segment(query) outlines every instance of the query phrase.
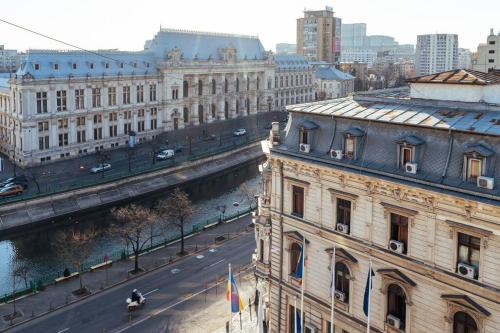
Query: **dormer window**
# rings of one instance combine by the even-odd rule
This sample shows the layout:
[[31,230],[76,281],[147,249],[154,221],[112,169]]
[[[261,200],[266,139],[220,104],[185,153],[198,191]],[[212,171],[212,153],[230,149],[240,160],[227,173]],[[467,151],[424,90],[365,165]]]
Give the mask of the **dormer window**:
[[343,142],[344,146],[343,148],[344,156],[349,159],[357,159],[358,155],[361,150],[362,140],[361,140],[364,135],[364,131],[358,128],[351,128],[344,133],[344,140]]
[[425,143],[423,140],[414,135],[410,135],[403,138],[396,142],[397,143],[398,151],[397,159],[398,168],[403,169],[409,173],[416,173],[417,171],[418,156],[420,152],[420,146]]
[[120,68],[124,69],[123,68],[123,63],[120,63]]
[[318,129],[319,127],[316,123],[310,120],[303,120],[296,126],[299,130],[299,148],[301,152],[305,152],[308,153],[311,148],[311,144],[313,140],[313,131]]
[[303,130],[302,132],[301,130],[300,137],[300,143],[304,144],[308,144],[308,132],[307,130]]
[[39,70],[40,69],[40,65],[39,64],[35,64],[34,67],[35,70]]
[[479,144],[480,145],[473,146],[466,150],[464,156],[464,170],[463,177],[465,181],[473,183],[477,183],[479,177],[486,176],[490,173],[489,171],[491,164],[491,157],[493,156],[494,152],[488,148],[483,145]]

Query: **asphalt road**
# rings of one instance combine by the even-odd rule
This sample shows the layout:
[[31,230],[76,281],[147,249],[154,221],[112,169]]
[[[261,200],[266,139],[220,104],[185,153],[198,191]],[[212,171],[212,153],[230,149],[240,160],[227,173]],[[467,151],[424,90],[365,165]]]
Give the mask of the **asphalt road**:
[[[13,328],[7,332],[45,332],[50,333],[93,332],[166,332],[165,327],[171,327],[183,320],[182,316],[176,315],[176,308],[188,305],[187,295],[193,295],[203,290],[205,281],[214,281],[217,276],[221,277],[227,275],[228,262],[235,267],[249,264],[255,247],[253,232],[249,233],[224,243],[214,251],[207,250],[201,253],[202,257],[194,256],[186,258],[178,262],[142,276],[73,304],[25,324]],[[133,312],[130,319],[126,307],[125,300],[134,288],[139,289],[147,297],[147,305]],[[225,284],[220,284],[219,289],[220,298],[224,297]],[[198,304],[193,306],[211,306]]]

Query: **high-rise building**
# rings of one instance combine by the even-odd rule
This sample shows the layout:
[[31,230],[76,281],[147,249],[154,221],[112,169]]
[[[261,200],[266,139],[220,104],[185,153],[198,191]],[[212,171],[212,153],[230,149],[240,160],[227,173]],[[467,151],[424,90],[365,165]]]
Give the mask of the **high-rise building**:
[[493,29],[490,29],[490,34],[487,38],[486,44],[480,44],[477,49],[477,53],[474,54],[474,58],[472,62],[472,68],[477,71],[488,72],[492,70],[500,70],[500,32],[495,36]]
[[276,54],[283,54],[288,55],[297,53],[296,52],[296,44],[288,43],[277,43],[276,46]]
[[17,69],[19,63],[19,59],[18,55],[17,50],[9,50],[5,49],[4,45],[0,45],[0,73],[5,72],[15,72]]
[[334,13],[333,8],[327,6],[324,10],[310,11],[305,11],[303,18],[297,18],[297,54],[305,56],[308,61],[324,61],[333,64],[338,64],[340,60],[341,42],[341,18],[334,18]]
[[342,24],[342,34],[341,38],[342,42],[342,49],[352,50],[353,49],[361,49],[365,47],[365,40],[367,36],[366,31],[367,27],[365,23],[352,23],[350,24]]
[[458,51],[458,68],[461,69],[471,69],[471,53],[469,49],[461,48],[459,48]]
[[426,75],[434,73],[446,71],[458,68],[458,35],[454,34],[429,34],[425,35],[417,35],[416,60],[416,75]]

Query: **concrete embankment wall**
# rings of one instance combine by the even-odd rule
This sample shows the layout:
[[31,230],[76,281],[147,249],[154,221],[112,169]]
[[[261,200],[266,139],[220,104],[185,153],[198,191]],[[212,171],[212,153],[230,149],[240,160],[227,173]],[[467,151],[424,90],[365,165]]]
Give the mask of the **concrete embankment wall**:
[[263,156],[261,144],[257,142],[248,146],[195,161],[184,163],[178,166],[149,173],[130,177],[103,184],[71,191],[60,193],[0,206],[0,235],[15,231],[68,215],[114,205],[123,202],[178,185],[227,170],[249,162]]

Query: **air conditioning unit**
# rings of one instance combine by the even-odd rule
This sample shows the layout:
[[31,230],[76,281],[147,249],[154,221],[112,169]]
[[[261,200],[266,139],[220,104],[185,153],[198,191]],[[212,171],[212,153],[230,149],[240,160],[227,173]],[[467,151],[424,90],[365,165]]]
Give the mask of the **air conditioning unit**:
[[403,253],[404,249],[404,243],[401,242],[396,240],[390,240],[389,245],[389,249],[394,252],[401,253]]
[[457,270],[458,274],[465,277],[473,279],[475,278],[475,267],[472,266],[467,264],[462,263],[458,263]]
[[416,174],[417,172],[417,164],[415,163],[406,163],[405,166],[405,171],[408,173]]
[[335,159],[340,160],[343,158],[343,151],[341,150],[333,150],[333,148],[330,152],[331,158]]
[[492,189],[493,189],[494,185],[494,179],[489,177],[488,177],[481,176],[477,178],[477,186],[481,188]]
[[342,302],[346,301],[345,300],[345,294],[343,292],[336,290],[335,290],[334,294],[335,300]]
[[342,233],[347,234],[349,233],[349,226],[345,224],[339,223],[337,223],[337,230]]
[[401,320],[398,318],[394,316],[389,314],[388,316],[387,314],[387,323],[391,326],[397,329],[399,329],[401,325]]
[[308,144],[301,143],[299,147],[299,149],[300,151],[305,153],[309,153],[310,149],[310,145]]

